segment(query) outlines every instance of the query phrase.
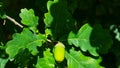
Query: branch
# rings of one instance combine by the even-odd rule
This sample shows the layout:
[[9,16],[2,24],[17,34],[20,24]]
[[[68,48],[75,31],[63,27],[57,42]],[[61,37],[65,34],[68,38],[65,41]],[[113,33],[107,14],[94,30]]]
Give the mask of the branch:
[[14,21],[16,20],[8,16],[5,17],[16,25],[20,27],[21,28],[23,28],[23,26],[16,21]]
[[49,39],[46,40],[51,43],[52,41]]

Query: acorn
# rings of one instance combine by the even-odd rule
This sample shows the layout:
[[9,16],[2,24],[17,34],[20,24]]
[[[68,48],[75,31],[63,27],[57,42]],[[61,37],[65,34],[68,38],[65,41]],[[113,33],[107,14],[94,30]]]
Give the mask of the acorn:
[[54,57],[56,61],[60,63],[61,62],[64,60],[65,52],[65,47],[63,43],[59,42],[54,46]]

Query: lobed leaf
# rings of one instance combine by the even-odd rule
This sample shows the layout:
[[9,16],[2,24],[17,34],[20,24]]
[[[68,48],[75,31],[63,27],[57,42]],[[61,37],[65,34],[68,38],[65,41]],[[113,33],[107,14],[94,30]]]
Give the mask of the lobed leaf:
[[72,48],[71,50],[70,48],[70,53],[66,52],[65,56],[67,60],[67,62],[68,68],[105,68],[101,66],[100,67],[100,62],[103,60],[100,58],[96,59],[83,55],[80,51],[76,51]]
[[51,29],[52,35],[54,39],[59,39],[70,32],[72,30],[76,30],[74,29],[75,27],[75,21],[72,17],[72,15],[68,12],[67,8],[67,4],[66,1],[56,0],[52,1],[48,1],[47,4],[48,13],[45,13],[44,17],[45,16],[44,22],[46,27],[50,29]]
[[33,54],[31,55],[36,55],[38,53],[37,46],[41,46],[44,41],[45,43],[46,37],[44,35],[38,34],[39,35],[34,34],[30,31],[28,30],[30,29],[25,29],[27,28],[23,29],[24,30],[20,33],[21,34],[17,33],[13,35],[13,39],[6,44],[7,46],[6,51],[7,55],[8,53],[10,58],[14,58],[16,54],[17,55],[19,52],[19,50],[24,49],[28,48],[27,49]]
[[95,56],[98,56],[98,53],[96,52],[96,48],[91,46],[90,42],[90,38],[92,30],[92,27],[88,24],[86,24],[80,28],[77,34],[75,34],[72,32],[70,32],[68,38],[68,42],[71,46],[73,43],[76,47],[80,47],[82,50],[82,51],[86,52],[88,50],[90,53],[91,54]]
[[109,30],[105,29],[103,29],[101,25],[97,23],[95,24],[94,24],[92,32],[90,39],[91,45],[95,47],[97,47],[98,52],[104,54],[108,53],[110,48],[111,48],[111,47],[113,43],[112,37],[111,36]]
[[22,24],[26,25],[27,26],[32,30],[35,31],[37,27],[38,23],[38,19],[39,19],[36,15],[35,17],[34,10],[32,9],[28,10],[25,8],[23,9],[21,9],[21,13],[18,15],[20,16],[22,20],[21,19]]
[[43,58],[39,58],[38,56],[38,58],[36,66],[36,68],[55,68],[55,64],[54,66],[55,61],[52,53],[50,53],[50,49],[46,49],[46,51],[44,51],[44,57]]

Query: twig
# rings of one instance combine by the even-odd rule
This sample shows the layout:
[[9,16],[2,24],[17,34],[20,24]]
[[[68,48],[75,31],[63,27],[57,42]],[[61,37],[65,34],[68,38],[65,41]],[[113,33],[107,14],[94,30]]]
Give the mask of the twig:
[[23,26],[16,21],[14,21],[16,20],[10,17],[11,16],[7,16],[5,17],[16,25],[20,27],[21,28],[23,28]]
[[3,25],[7,24],[6,23],[6,20],[4,20]]
[[51,43],[52,41],[49,39],[46,40]]

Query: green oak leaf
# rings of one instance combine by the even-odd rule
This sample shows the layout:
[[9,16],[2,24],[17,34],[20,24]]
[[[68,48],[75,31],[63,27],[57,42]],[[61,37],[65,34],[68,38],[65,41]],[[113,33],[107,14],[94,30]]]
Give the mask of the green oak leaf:
[[73,43],[76,47],[80,47],[82,51],[86,52],[88,50],[90,53],[91,54],[95,56],[98,56],[98,54],[95,47],[92,47],[90,42],[90,38],[92,30],[92,27],[88,24],[86,24],[82,26],[79,30],[77,34],[75,34],[72,32],[70,32],[68,38],[68,42],[71,46]]
[[6,59],[0,58],[0,68],[5,68],[6,63],[7,65],[8,59]]
[[108,53],[110,48],[111,48],[111,47],[113,43],[113,42],[112,38],[108,29],[103,29],[101,25],[102,24],[97,23],[95,25],[94,23],[93,29],[91,34],[90,41],[92,46],[97,47],[98,52],[104,54]]
[[21,9],[21,13],[18,15],[20,16],[22,20],[21,19],[21,23],[29,27],[31,30],[36,31],[36,30],[38,23],[39,18],[36,16],[35,17],[34,10],[32,9],[27,10],[26,8],[23,9]]
[[70,53],[66,52],[65,55],[65,56],[67,60],[67,62],[68,68],[105,68],[101,66],[100,67],[100,62],[103,60],[100,58],[96,59],[83,55],[82,52],[78,51],[76,51],[72,48],[71,50],[70,48]]
[[31,53],[32,55],[36,55],[38,53],[37,46],[40,46],[38,47],[42,46],[42,45],[46,40],[46,39],[45,35],[39,34],[37,35],[32,33],[29,29],[26,28],[24,29],[23,30],[21,33],[17,33],[13,35],[13,39],[6,44],[7,48],[6,47],[6,52],[9,56],[10,58],[14,58],[19,52],[19,50],[22,50],[27,48]]
[[55,61],[52,53],[50,53],[50,49],[46,49],[46,51],[44,51],[44,57],[43,58],[39,58],[38,56],[38,58],[36,66],[36,68],[55,68]]
[[75,30],[75,21],[72,17],[72,16],[67,9],[67,2],[66,1],[58,0],[52,0],[54,1],[49,1],[47,2],[47,6],[48,12],[44,14],[45,18],[44,19],[45,27],[51,29],[52,35],[55,40],[58,39],[59,39],[64,36],[68,34],[71,30]]

